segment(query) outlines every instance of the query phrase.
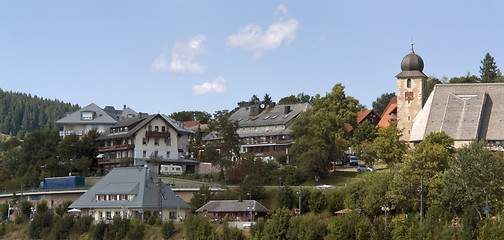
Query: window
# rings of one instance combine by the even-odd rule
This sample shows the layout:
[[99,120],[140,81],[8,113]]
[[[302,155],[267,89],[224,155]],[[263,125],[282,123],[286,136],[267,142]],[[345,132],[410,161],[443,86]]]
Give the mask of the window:
[[144,149],[142,156],[145,158],[147,154],[145,150]]
[[156,138],[154,140],[154,145],[157,146],[159,145],[159,140],[160,139]]
[[166,146],[171,146],[171,138],[166,138],[165,142]]
[[142,140],[143,145],[147,145],[147,140],[148,139],[144,138]]
[[114,216],[120,216],[121,215],[120,211],[115,211]]
[[408,78],[407,81],[407,88],[411,88],[411,79]]
[[170,211],[169,214],[169,219],[175,219],[176,215],[176,212],[174,212]]
[[103,215],[102,211],[99,211],[98,214],[98,220],[103,220]]
[[81,120],[93,120],[94,116],[94,112],[81,112]]
[[166,127],[164,126],[162,126],[161,130],[162,128],[162,132],[165,132],[166,131]]
[[169,159],[170,157],[170,151],[167,151],[166,154],[166,158]]
[[157,126],[155,126],[154,131],[157,132],[159,131],[159,127]]
[[106,220],[111,220],[112,219],[111,215],[111,211],[106,211]]

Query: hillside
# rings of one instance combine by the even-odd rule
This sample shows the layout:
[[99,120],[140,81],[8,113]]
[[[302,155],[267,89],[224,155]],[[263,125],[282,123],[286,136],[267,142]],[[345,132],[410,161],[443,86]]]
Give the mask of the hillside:
[[29,132],[40,129],[55,127],[55,121],[65,116],[66,112],[72,112],[79,109],[79,105],[74,105],[57,100],[46,99],[24,93],[19,93],[10,91],[8,92],[0,89],[0,133],[15,136],[22,139]]

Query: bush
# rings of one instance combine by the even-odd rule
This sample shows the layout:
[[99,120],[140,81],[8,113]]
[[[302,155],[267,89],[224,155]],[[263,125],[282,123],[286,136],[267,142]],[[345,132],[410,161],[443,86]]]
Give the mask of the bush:
[[107,224],[103,222],[99,222],[99,223],[94,225],[91,230],[91,232],[89,236],[92,239],[97,240],[101,240],[103,237],[107,228]]
[[79,217],[75,222],[73,227],[72,232],[79,234],[82,234],[88,231],[89,231],[91,225],[93,221],[93,217],[91,216],[81,216],[83,217]]
[[183,225],[185,233],[186,238],[190,240],[196,239],[201,240],[211,239],[211,238],[213,231],[213,227],[209,221],[204,216],[198,215],[191,215],[191,216],[187,218],[183,221]]
[[154,214],[152,214],[148,217],[147,222],[147,224],[152,225],[154,225],[156,222],[156,216],[155,218]]
[[131,227],[129,228],[128,237],[130,239],[142,239],[143,235],[144,235],[145,225],[138,219],[133,219],[131,222]]
[[61,204],[56,207],[55,211],[57,215],[62,216],[67,213],[68,206],[69,207],[73,202],[72,200],[69,200],[65,201]]
[[4,235],[6,228],[6,224],[3,222],[1,222],[0,225],[0,236]]
[[55,238],[58,239],[67,239],[74,225],[74,216],[73,214],[69,214],[67,213],[60,218],[56,221],[55,222],[55,230],[54,228],[55,234]]
[[[39,238],[41,237],[41,233],[46,229],[50,229],[50,228],[52,224],[54,215],[51,211],[37,211],[35,214],[30,226],[30,230],[29,234],[31,238]],[[43,204],[39,204],[37,208],[38,209]],[[42,206],[40,209],[44,210],[43,209]]]
[[163,222],[161,231],[164,239],[168,239],[175,234],[175,225],[173,221],[172,220],[168,220],[168,221]]
[[266,220],[265,222],[264,218],[260,218],[256,220],[256,221],[250,228],[250,233],[253,237],[255,239],[261,239],[263,236],[263,234],[265,226]]

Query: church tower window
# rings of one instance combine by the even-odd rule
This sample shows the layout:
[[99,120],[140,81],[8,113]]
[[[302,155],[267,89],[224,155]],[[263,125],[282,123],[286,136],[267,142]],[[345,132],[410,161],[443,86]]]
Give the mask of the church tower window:
[[407,80],[407,88],[411,88],[411,80],[409,77]]

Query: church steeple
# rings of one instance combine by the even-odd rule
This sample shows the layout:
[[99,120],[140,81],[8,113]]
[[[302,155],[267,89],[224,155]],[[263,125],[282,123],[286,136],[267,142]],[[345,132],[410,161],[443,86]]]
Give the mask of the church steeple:
[[425,101],[425,88],[427,77],[423,72],[424,67],[424,63],[422,58],[414,52],[413,43],[411,45],[411,52],[402,59],[401,66],[401,72],[396,75],[397,79],[397,114],[398,128],[403,130],[403,140],[409,141],[410,132],[413,124],[413,120],[422,108]]

